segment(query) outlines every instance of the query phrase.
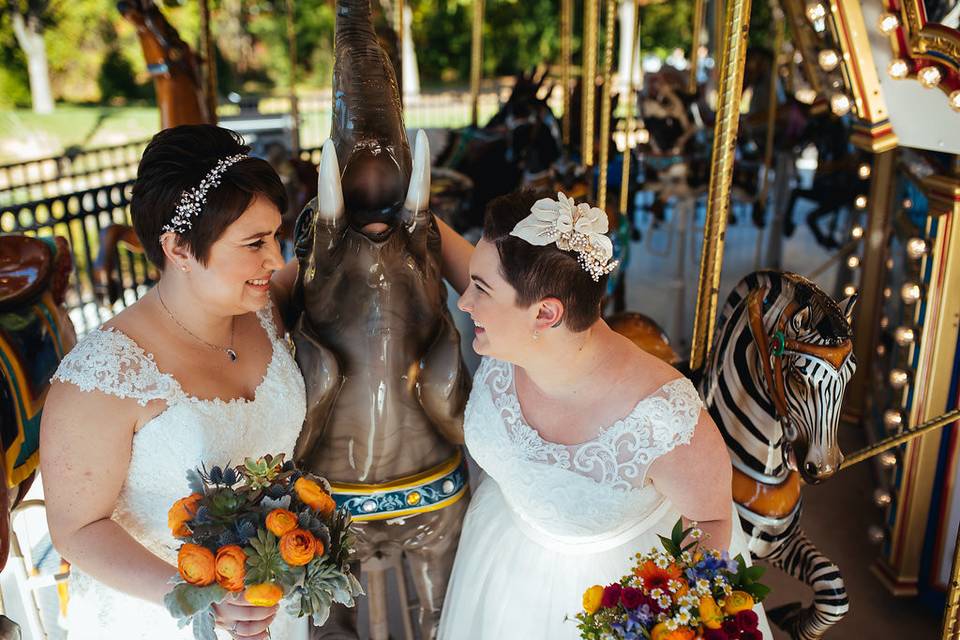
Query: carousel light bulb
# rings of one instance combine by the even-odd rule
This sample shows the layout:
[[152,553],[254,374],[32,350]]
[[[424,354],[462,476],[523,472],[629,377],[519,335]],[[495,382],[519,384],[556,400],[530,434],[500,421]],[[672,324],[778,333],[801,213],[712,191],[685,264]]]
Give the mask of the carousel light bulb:
[[949,106],[954,110],[960,112],[960,89],[950,92],[948,99]]
[[842,116],[848,113],[851,107],[851,102],[848,96],[842,93],[834,93],[830,99],[831,111],[838,116]]
[[897,459],[896,454],[892,451],[886,451],[878,455],[878,460],[881,466],[888,469],[895,467],[897,463]]
[[862,238],[864,233],[864,230],[862,226],[856,225],[851,230],[851,238],[858,240]]
[[915,333],[913,329],[909,327],[901,326],[896,329],[894,333],[894,340],[899,346],[904,347],[911,345],[915,339]]
[[883,357],[886,353],[886,348],[883,344],[879,344],[876,349],[876,352],[879,357]]
[[892,258],[887,258],[886,262],[885,260],[885,265],[886,269],[891,270],[892,270],[894,266],[894,262]]
[[649,131],[645,128],[639,128],[635,133],[635,142],[634,146],[637,144],[645,144],[649,143],[650,139],[650,135]]
[[890,34],[900,26],[900,22],[897,16],[887,12],[883,12],[878,19],[878,27],[881,32],[888,35]]
[[615,143],[618,153],[623,153],[626,148],[627,144],[627,133],[621,129],[616,131],[612,135],[613,139]]
[[825,6],[819,2],[812,2],[806,6],[806,16],[810,22],[815,22],[825,19],[827,12]]
[[909,374],[906,370],[895,368],[890,371],[888,379],[891,386],[895,389],[901,389],[909,383]]
[[889,325],[889,319],[887,316],[883,316],[880,320],[880,326],[882,329],[886,329]]
[[897,58],[891,61],[887,68],[888,75],[894,79],[902,79],[908,76],[909,70],[909,65],[905,60]]
[[795,97],[800,103],[809,105],[815,103],[817,96],[817,92],[811,88],[800,88],[795,93]]
[[826,49],[819,52],[818,57],[818,62],[822,69],[827,72],[833,71],[839,65],[840,59],[836,51],[830,49]]
[[858,176],[862,179],[868,179],[871,174],[871,168],[869,164],[864,163],[859,166],[858,171]]
[[856,208],[860,209],[864,209],[867,207],[868,201],[866,196],[861,194],[857,196],[854,203]]
[[873,492],[873,500],[875,505],[882,508],[889,506],[892,502],[892,495],[886,489],[878,488]]
[[885,299],[889,299],[892,295],[892,289],[889,287],[885,287],[882,292]]
[[913,201],[909,198],[904,198],[902,201],[902,208],[906,210],[912,209],[913,205]]
[[914,237],[907,241],[905,249],[908,256],[912,259],[917,260],[923,257],[927,253],[928,249],[927,242],[921,238]]
[[877,545],[883,543],[886,538],[886,534],[883,528],[877,525],[870,525],[867,530],[867,535],[870,542]]
[[918,73],[918,81],[926,88],[933,88],[939,85],[942,78],[940,70],[934,66],[928,66],[921,69]]
[[903,424],[903,417],[899,410],[893,409],[889,409],[884,412],[883,417],[883,422],[888,431],[893,431],[899,429]]
[[861,262],[859,257],[855,255],[850,255],[847,260],[847,266],[851,269],[855,269],[859,267]]
[[922,294],[920,286],[916,283],[908,282],[902,286],[900,294],[904,303],[909,304],[914,304],[920,299]]
[[844,287],[843,292],[845,297],[849,297],[855,295],[857,291],[856,287],[852,284],[848,284]]

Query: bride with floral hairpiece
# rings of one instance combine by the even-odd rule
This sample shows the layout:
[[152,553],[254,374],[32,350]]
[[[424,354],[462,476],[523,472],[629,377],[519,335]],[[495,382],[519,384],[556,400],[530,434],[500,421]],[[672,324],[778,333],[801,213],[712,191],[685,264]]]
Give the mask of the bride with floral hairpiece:
[[[474,350],[482,356],[465,416],[464,431],[468,450],[485,473],[467,512],[441,621],[441,640],[557,639],[579,637],[575,616],[581,609],[581,596],[588,585],[615,582],[628,571],[635,554],[659,545],[658,534],[667,535],[678,518],[697,522],[706,536],[705,546],[750,558],[731,500],[731,463],[721,435],[704,409],[694,386],[676,370],[610,329],[600,316],[607,275],[615,268],[606,215],[599,209],[575,202],[561,193],[556,200],[519,192],[496,199],[488,208],[482,238],[475,249],[442,222],[444,274],[461,295],[458,306],[472,317],[475,327]],[[760,631],[766,639],[773,636],[758,604]]]

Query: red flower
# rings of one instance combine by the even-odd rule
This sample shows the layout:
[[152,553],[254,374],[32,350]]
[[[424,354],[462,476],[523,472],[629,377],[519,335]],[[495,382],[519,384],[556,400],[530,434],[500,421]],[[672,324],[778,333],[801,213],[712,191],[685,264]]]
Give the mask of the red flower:
[[763,640],[761,632],[757,629],[750,630],[745,630],[741,632],[739,636],[740,640]]
[[721,629],[704,629],[703,640],[729,640],[729,636]]
[[755,630],[758,626],[758,616],[751,608],[737,613],[735,617],[735,621],[738,627],[742,631]]
[[616,607],[620,600],[622,588],[619,583],[613,583],[604,588],[601,606],[604,608],[611,608]]
[[721,626],[722,631],[732,640],[741,640],[741,631],[734,619],[728,619],[723,622]]
[[641,606],[646,598],[641,590],[633,587],[624,587],[621,593],[621,602],[626,609],[635,609]]

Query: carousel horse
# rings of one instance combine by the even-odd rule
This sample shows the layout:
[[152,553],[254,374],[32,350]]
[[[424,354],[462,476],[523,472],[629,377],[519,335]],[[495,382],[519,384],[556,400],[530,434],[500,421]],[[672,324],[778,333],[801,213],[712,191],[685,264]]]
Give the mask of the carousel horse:
[[815,595],[813,605],[805,609],[796,603],[769,611],[770,618],[796,639],[811,640],[820,637],[848,611],[848,598],[838,567],[819,552],[800,527],[802,484],[819,484],[838,471],[843,457],[838,444],[837,432],[845,387],[857,367],[852,351],[850,319],[856,296],[836,302],[813,283],[795,274],[760,270],[745,277],[729,296],[719,317],[713,350],[700,378],[699,389],[707,409],[722,432],[733,462],[733,494],[752,554],[811,586]]
[[455,229],[462,232],[472,227],[481,226],[486,205],[493,198],[513,191],[522,186],[538,184],[550,173],[552,165],[562,156],[562,144],[559,123],[548,104],[551,87],[543,98],[539,97],[546,78],[546,70],[539,74],[535,71],[528,74],[522,73],[518,75],[510,96],[496,114],[481,128],[469,127],[451,131],[446,146],[438,155],[437,166],[464,174],[473,184],[467,215],[460,225],[454,224]]
[[[815,604],[805,609],[795,603],[767,611],[771,619],[797,640],[812,640],[819,638],[849,610],[846,591],[838,567],[819,552],[800,527],[802,484],[818,484],[837,471],[843,458],[836,441],[843,392],[856,367],[852,350],[850,317],[856,296],[837,303],[814,284],[795,274],[764,270],[747,275],[730,294],[722,310],[708,363],[702,371],[687,372],[697,385],[705,405],[723,435],[733,463],[733,495],[752,554],[813,587]],[[641,314],[624,314],[610,319],[611,326],[647,351],[685,371],[658,325]]]
[[[3,456],[3,478],[0,488],[5,506],[0,512],[0,569],[7,563],[11,542],[11,511],[21,502],[35,479],[39,458],[39,434],[41,411],[50,380],[62,357],[76,343],[76,336],[63,304],[72,268],[72,257],[64,238],[40,239],[18,235],[0,235],[0,439]],[[19,630],[0,615],[0,638],[19,638]]]
[[[440,233],[429,209],[430,157],[425,134],[420,131],[411,160],[393,68],[376,39],[371,20],[370,0],[337,0],[334,79],[335,106],[331,136],[322,149],[318,195],[301,213],[295,233],[299,272],[294,291],[293,336],[297,361],[305,379],[308,414],[294,454],[301,467],[329,478],[335,500],[353,514],[357,538],[355,560],[369,567],[404,555],[419,599],[419,619],[422,638],[435,638],[467,501],[466,463],[460,447],[463,441],[463,415],[470,379],[460,356],[460,339],[447,309],[440,265]],[[315,638],[357,638],[356,611],[336,606],[327,625],[315,632]],[[371,610],[385,604],[382,594],[370,593]]]
[[135,26],[149,71],[154,81],[157,101],[161,115],[161,128],[168,128],[184,124],[206,124],[214,122],[208,110],[197,57],[157,7],[152,0],[122,0],[116,5],[121,14]]

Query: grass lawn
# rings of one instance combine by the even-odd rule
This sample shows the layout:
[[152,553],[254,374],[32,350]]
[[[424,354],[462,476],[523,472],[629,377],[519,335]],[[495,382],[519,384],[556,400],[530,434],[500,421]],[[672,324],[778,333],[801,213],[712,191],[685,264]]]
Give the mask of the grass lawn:
[[152,106],[125,107],[57,105],[55,112],[48,115],[35,114],[30,109],[16,110],[0,110],[0,164],[59,154],[71,146],[90,148],[115,145],[148,138],[159,129],[159,110]]

